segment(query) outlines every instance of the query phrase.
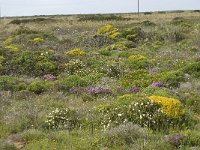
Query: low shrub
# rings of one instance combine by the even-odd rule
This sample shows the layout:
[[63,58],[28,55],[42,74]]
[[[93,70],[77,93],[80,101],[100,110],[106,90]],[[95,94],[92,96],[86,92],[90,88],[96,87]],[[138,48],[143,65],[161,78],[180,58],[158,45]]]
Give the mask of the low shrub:
[[148,98],[141,96],[137,96],[129,97],[123,101],[122,102],[119,98],[115,103],[108,105],[100,105],[97,109],[101,114],[102,118],[101,121],[101,125],[105,128],[115,127],[118,125],[128,122],[132,122],[141,126],[150,128],[153,130],[163,131],[167,131],[171,128],[183,128],[187,126],[189,124],[190,120],[186,114],[185,116],[185,111],[181,107],[181,103],[177,100],[166,98],[172,101],[171,105],[170,101],[166,103],[162,103],[158,101],[154,101]]
[[119,51],[127,50],[128,46],[127,48],[122,42],[119,42],[112,44],[106,47],[107,50],[121,50]]
[[65,69],[67,73],[71,74],[71,75],[76,73],[80,71],[78,70],[84,69],[82,68],[86,67],[85,63],[82,63],[84,62],[79,59],[73,59],[71,60],[66,64],[65,65]]
[[138,139],[142,139],[146,138],[147,134],[147,131],[143,128],[137,125],[132,123],[133,122],[127,122],[127,123],[119,125],[119,126],[106,130],[104,134],[106,135],[105,139],[104,139],[107,146],[110,147],[118,145],[124,145],[124,144],[128,145],[136,143]]
[[144,34],[141,28],[140,27],[137,27],[133,28],[129,28],[123,31],[121,34],[122,37],[127,39],[128,40],[135,42],[137,42],[143,38],[144,36]]
[[86,52],[78,48],[76,49],[74,49],[66,52],[65,54],[70,56],[79,57],[86,55]]
[[9,24],[15,24],[19,25],[23,23],[38,23],[46,21],[55,21],[53,19],[47,18],[36,18],[32,19],[24,19],[18,20],[16,19],[11,21]]
[[167,138],[167,141],[172,145],[176,147],[179,147],[183,142],[185,138],[184,136],[179,133],[177,133],[173,135],[169,135]]
[[183,106],[179,100],[172,98],[165,97],[159,96],[149,96],[151,97],[147,97],[151,100],[156,103],[160,104],[162,109],[166,115],[174,118],[177,118],[182,116],[185,115],[185,109],[183,109]]
[[200,114],[200,108],[199,110],[200,106],[200,97],[197,95],[193,95],[195,96],[192,96],[187,99],[186,100],[186,106],[196,114],[198,114],[196,115]]
[[171,71],[164,73],[161,74],[160,81],[162,81],[166,86],[171,87],[177,87],[181,84],[179,83],[182,82],[185,80],[184,75],[184,73],[183,72],[178,70],[179,71]]
[[71,76],[64,78],[60,80],[61,84],[60,82],[61,86],[61,89],[65,91],[69,91],[71,88],[78,87],[83,87],[88,85],[88,84],[87,80],[77,75],[71,75]]
[[103,26],[97,30],[97,35],[106,35],[113,39],[117,38],[120,34],[118,29],[114,27],[112,26],[114,25],[107,25]]
[[44,82],[40,81],[35,81],[31,83],[27,88],[27,90],[28,90],[36,94],[40,94],[47,90],[45,85]]
[[196,62],[188,64],[182,69],[184,73],[191,75],[197,78],[199,78],[200,76],[200,61],[198,62]]
[[68,108],[56,108],[56,109],[47,115],[47,118],[45,122],[46,123],[46,127],[49,129],[63,129],[61,130],[65,129],[70,130],[74,129],[77,125],[79,121],[77,114],[77,112]]
[[26,84],[22,79],[14,77],[8,76],[0,76],[0,90],[5,91],[18,91],[25,90],[27,86]]
[[112,91],[109,89],[101,87],[92,87],[88,89],[87,93],[91,95],[97,96],[102,95],[108,95],[112,94]]
[[144,20],[146,21],[141,22],[141,25],[146,26],[156,26],[156,24],[155,23],[148,20]]
[[148,86],[154,81],[155,77],[148,73],[148,71],[140,69],[141,70],[137,70],[131,71],[123,76],[120,80],[122,85],[126,87],[132,87],[134,86],[139,87],[146,87]]
[[95,14],[93,15],[82,15],[78,17],[79,19],[79,21],[106,21],[113,20],[120,21],[123,20],[121,21],[126,20],[130,18],[125,18],[121,16],[118,16],[113,14],[103,15],[99,14]]

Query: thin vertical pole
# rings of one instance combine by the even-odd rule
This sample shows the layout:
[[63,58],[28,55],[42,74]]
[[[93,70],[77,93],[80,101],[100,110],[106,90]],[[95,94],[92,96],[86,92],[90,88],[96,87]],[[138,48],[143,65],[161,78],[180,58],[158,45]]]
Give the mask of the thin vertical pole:
[[1,3],[0,5],[0,22],[1,20]]
[[140,13],[140,1],[138,0],[138,17]]

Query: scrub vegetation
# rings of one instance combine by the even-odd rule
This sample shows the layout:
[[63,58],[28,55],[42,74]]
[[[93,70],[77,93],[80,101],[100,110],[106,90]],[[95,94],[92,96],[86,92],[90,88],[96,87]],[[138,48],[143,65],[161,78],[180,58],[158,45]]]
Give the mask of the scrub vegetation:
[[66,16],[43,16],[8,18],[0,20],[0,146],[0,150],[105,150],[109,149],[116,150],[171,150],[178,149],[183,150],[200,149],[200,23],[200,11],[151,12],[141,13],[139,17],[135,14],[78,15]]

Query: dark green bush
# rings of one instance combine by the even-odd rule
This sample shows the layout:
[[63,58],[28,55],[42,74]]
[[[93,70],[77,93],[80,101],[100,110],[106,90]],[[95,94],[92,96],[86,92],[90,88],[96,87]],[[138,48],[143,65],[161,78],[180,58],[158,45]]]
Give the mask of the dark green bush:
[[26,83],[21,79],[16,77],[6,76],[0,76],[0,90],[5,91],[18,91],[25,90],[26,88]]
[[129,28],[123,31],[122,31],[121,35],[122,37],[134,42],[136,42],[140,40],[144,37],[144,34],[141,28],[140,27],[136,27],[134,28]]
[[190,63],[183,68],[183,72],[187,74],[189,74],[197,78],[199,78],[200,76],[200,62],[193,62],[195,63]]
[[200,97],[197,95],[193,96],[189,97],[191,98],[186,99],[186,104],[190,110],[191,109],[195,114],[200,114],[200,108],[199,110],[200,106]]
[[74,87],[83,87],[87,85],[88,84],[86,80],[83,78],[77,75],[72,75],[68,77],[67,77],[63,79],[62,78],[61,85],[61,89],[68,91],[70,89]]
[[144,12],[144,15],[149,15],[153,14],[153,12]]
[[22,27],[18,29],[14,32],[15,35],[28,34],[40,34],[40,32],[38,31],[33,30],[28,28],[29,27]]
[[185,81],[184,74],[182,71],[169,71],[171,72],[166,72],[161,74],[161,82],[162,80],[165,84],[166,85],[169,87],[177,87],[181,84],[179,83]]
[[155,23],[148,20],[144,20],[146,21],[141,22],[141,25],[146,26],[156,26],[156,24]]
[[38,23],[46,21],[55,21],[53,19],[47,18],[36,18],[32,19],[24,19],[18,20],[16,19],[11,21],[9,24],[17,24],[18,25],[24,23],[22,24],[29,23]]
[[127,20],[130,18],[125,18],[121,16],[118,16],[113,14],[103,15],[99,14],[95,14],[93,15],[81,15],[77,18],[79,18],[79,21],[103,21],[114,20],[118,21],[123,20]]
[[56,67],[54,63],[52,62],[47,61],[45,62],[39,62],[35,64],[36,69],[35,72],[36,74],[41,75],[50,74],[54,74],[56,71]]

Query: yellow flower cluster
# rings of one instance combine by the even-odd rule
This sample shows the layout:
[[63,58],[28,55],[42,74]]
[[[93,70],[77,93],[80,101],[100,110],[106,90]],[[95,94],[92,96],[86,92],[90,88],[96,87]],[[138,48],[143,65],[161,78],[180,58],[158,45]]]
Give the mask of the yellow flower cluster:
[[127,58],[130,60],[141,60],[147,58],[141,55],[132,55]]
[[11,45],[7,46],[4,48],[12,50],[13,51],[19,51],[19,50],[18,46],[14,45]]
[[33,41],[35,44],[38,43],[45,41],[41,38],[34,38]]
[[65,52],[66,55],[76,56],[77,57],[83,56],[87,53],[86,52],[78,48],[76,49]]
[[98,29],[97,34],[101,35],[105,35],[109,36],[109,37],[114,39],[115,38],[119,36],[119,34],[120,34],[118,29],[113,27],[112,25],[104,25],[106,26],[102,26],[102,27]]
[[185,110],[182,107],[182,105],[180,101],[176,99],[172,98],[170,98],[159,96],[149,96],[151,97],[147,97],[152,101],[155,102],[161,105],[163,110],[166,115],[177,118],[178,117],[179,117],[185,114]]

